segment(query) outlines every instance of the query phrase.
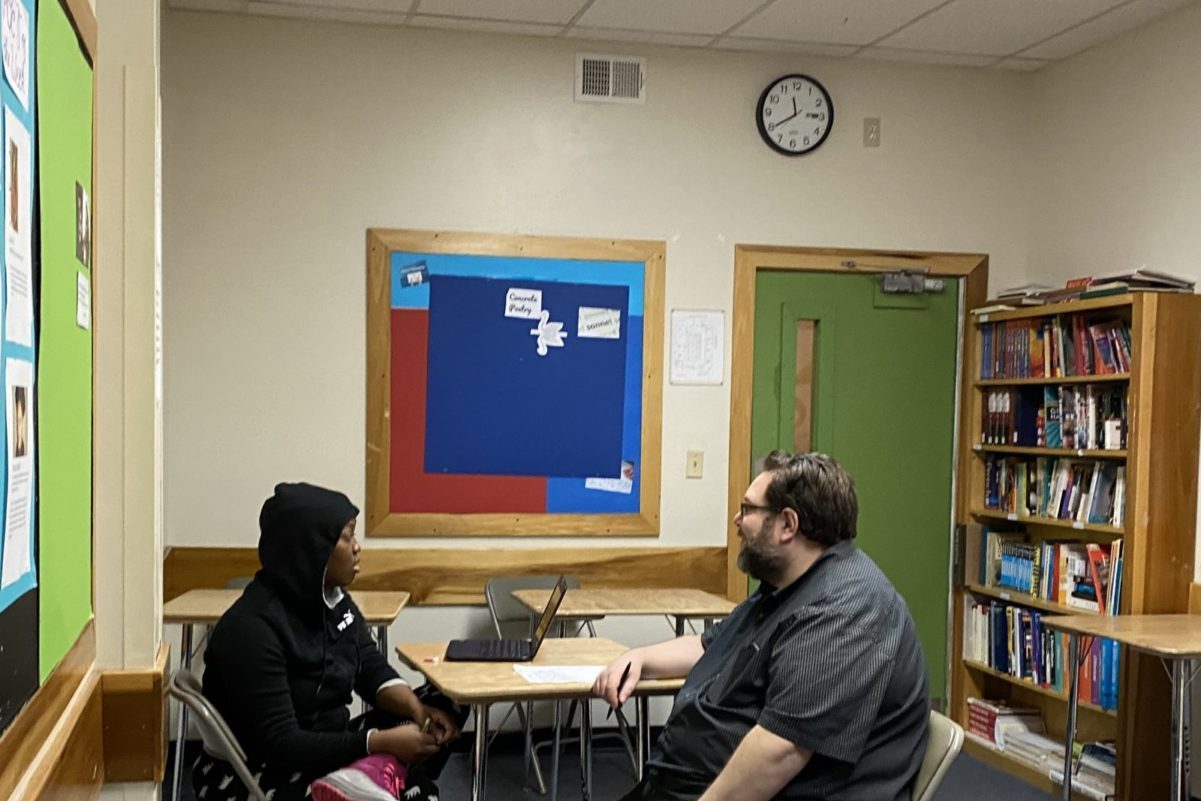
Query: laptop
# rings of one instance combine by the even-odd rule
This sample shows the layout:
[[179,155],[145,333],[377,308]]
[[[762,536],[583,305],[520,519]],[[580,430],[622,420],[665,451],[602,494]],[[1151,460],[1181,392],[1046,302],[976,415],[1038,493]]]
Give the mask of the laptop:
[[446,661],[526,662],[534,659],[548,631],[568,588],[565,576],[561,575],[553,588],[549,599],[532,637],[524,640],[512,639],[475,639],[453,640],[448,644],[445,656]]

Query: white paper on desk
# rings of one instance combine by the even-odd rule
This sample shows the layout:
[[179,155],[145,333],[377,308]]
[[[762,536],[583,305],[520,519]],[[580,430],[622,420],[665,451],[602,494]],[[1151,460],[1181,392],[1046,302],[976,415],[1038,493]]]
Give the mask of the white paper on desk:
[[592,684],[603,669],[604,665],[586,666],[535,666],[514,664],[514,670],[528,682],[534,684]]
[[676,310],[671,311],[671,359],[670,380],[672,384],[709,385],[720,385],[723,379],[724,367],[724,311]]

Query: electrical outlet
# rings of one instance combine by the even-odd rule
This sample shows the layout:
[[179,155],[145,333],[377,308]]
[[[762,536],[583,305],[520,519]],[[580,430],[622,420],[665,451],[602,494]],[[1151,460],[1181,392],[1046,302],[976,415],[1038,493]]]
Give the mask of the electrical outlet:
[[703,450],[690,450],[687,452],[686,473],[686,478],[703,478],[704,453]]
[[881,136],[881,122],[880,118],[872,117],[864,118],[863,133],[863,145],[866,147],[879,147]]

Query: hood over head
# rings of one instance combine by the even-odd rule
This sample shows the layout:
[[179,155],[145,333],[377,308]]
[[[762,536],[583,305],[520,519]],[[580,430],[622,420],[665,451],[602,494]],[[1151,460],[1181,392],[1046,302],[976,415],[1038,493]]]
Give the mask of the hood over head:
[[274,494],[264,502],[259,519],[261,533],[258,548],[261,569],[257,575],[290,600],[302,607],[322,603],[325,569],[343,528],[358,515],[359,510],[343,493],[304,483],[280,483],[275,487]]

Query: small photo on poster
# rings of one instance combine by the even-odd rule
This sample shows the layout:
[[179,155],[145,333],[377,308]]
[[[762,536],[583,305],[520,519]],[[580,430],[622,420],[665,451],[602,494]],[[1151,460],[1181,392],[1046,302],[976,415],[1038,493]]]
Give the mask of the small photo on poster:
[[90,202],[87,191],[77,182],[75,187],[76,191],[76,257],[86,267],[90,268],[90,261],[91,245],[90,238],[91,232],[90,209]]
[[27,387],[19,385],[13,386],[12,407],[13,420],[12,459],[20,458],[28,455],[28,438]]

